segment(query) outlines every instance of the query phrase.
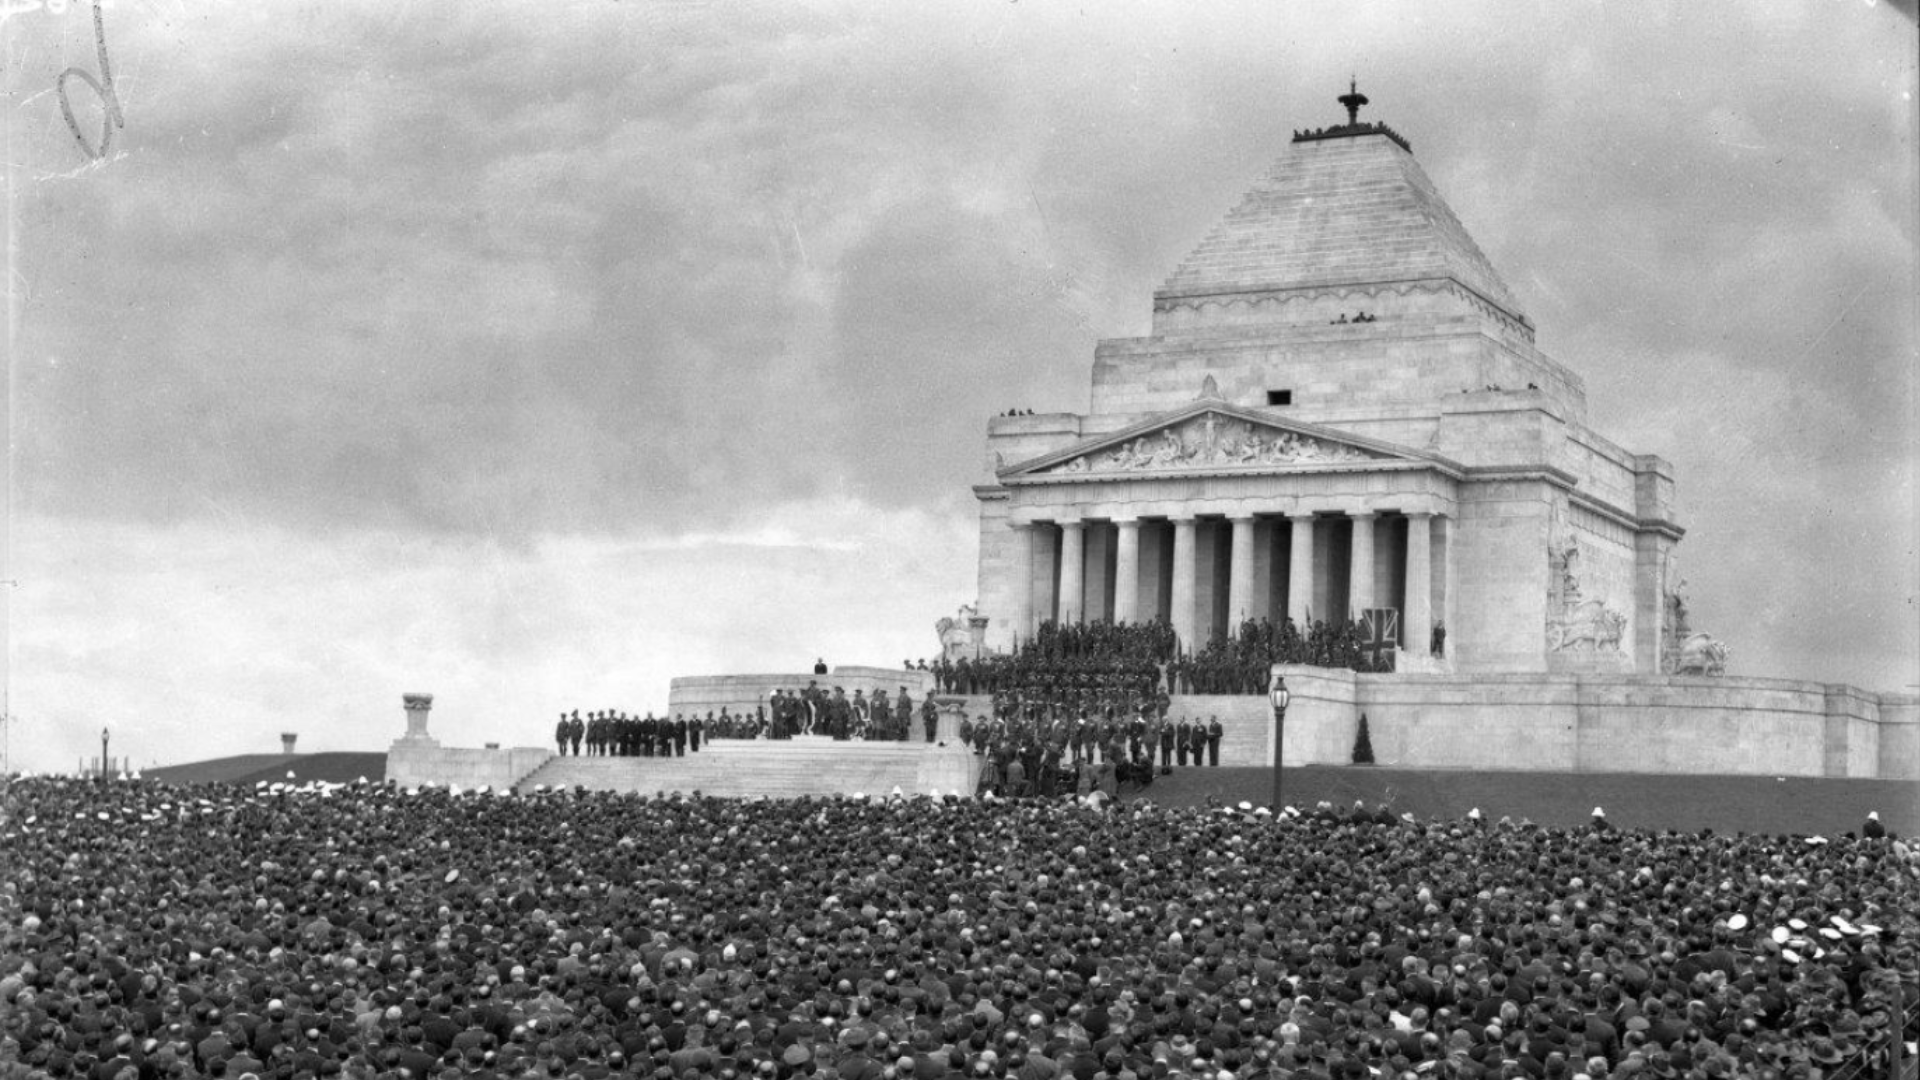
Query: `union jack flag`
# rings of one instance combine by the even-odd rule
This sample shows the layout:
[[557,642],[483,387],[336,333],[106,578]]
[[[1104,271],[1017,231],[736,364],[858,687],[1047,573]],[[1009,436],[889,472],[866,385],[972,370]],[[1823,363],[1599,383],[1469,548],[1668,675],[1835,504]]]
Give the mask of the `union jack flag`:
[[1392,608],[1370,608],[1363,612],[1362,621],[1365,632],[1359,648],[1367,659],[1370,670],[1383,672],[1394,670],[1394,661],[1399,634],[1399,612]]

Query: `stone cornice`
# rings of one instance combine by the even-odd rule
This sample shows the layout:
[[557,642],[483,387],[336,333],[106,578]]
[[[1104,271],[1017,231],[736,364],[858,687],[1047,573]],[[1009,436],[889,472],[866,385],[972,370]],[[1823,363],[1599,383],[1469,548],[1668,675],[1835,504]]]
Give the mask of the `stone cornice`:
[[[1209,475],[1236,476],[1268,474],[1279,475],[1329,471],[1403,471],[1408,467],[1432,469],[1456,479],[1462,475],[1461,466],[1448,459],[1358,434],[1226,402],[1213,390],[1209,389],[1185,406],[1146,417],[1116,431],[1079,441],[1031,459],[998,469],[996,475],[1001,484],[1028,484],[1107,479],[1186,477]],[[1282,432],[1355,449],[1373,456],[1358,460],[1286,462],[1209,463],[1160,468],[1138,468],[1070,473],[1050,470],[1078,458],[1110,450],[1149,434],[1169,429],[1210,412],[1257,428]]]
[[1407,472],[1431,471],[1455,480],[1462,476],[1454,467],[1431,460],[1389,459],[1373,459],[1365,461],[1301,465],[1209,466],[1112,472],[1047,473],[1005,477],[1001,482],[1006,488],[1072,484],[1107,483],[1155,480],[1334,474],[1344,473]]
[[1310,300],[1326,297],[1341,299],[1353,296],[1372,297],[1388,292],[1403,296],[1416,292],[1452,293],[1482,313],[1499,321],[1533,344],[1535,337],[1534,327],[1525,316],[1509,310],[1480,291],[1450,276],[1376,281],[1335,281],[1283,288],[1218,288],[1194,289],[1162,288],[1154,292],[1154,311],[1161,312],[1184,308],[1198,312],[1210,304],[1223,307],[1236,303],[1245,304],[1249,309],[1282,305],[1292,300]]

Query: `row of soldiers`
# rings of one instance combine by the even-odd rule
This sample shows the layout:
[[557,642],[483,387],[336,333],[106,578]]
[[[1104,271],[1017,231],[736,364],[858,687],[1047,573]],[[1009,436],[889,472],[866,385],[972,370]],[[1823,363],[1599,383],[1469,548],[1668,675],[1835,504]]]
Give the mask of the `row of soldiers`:
[[1164,686],[1148,693],[1132,688],[1063,688],[1042,683],[995,692],[991,699],[994,716],[1003,718],[1022,717],[1051,720],[1084,717],[1100,720],[1121,719],[1138,715],[1165,718],[1171,706],[1171,699]]
[[626,756],[667,757],[684,756],[691,750],[698,753],[705,725],[697,714],[690,720],[683,715],[656,718],[650,712],[643,717],[630,717],[614,710],[591,712],[584,721],[577,709],[570,714],[562,713],[554,731],[559,754],[580,756],[584,747],[587,756]]
[[[838,740],[905,741],[910,738],[916,705],[906,686],[899,686],[897,695],[890,698],[885,688],[878,688],[870,698],[859,688],[848,699],[844,687],[836,686],[829,691],[811,680],[807,687],[796,692],[782,688],[774,691],[767,706],[772,718],[769,738],[785,739],[800,735],[826,735]],[[930,695],[918,709],[926,743],[935,742],[939,713]]]
[[1016,754],[1054,752],[1058,761],[1076,764],[1085,761],[1121,763],[1143,758],[1151,761],[1157,750],[1160,768],[1208,765],[1217,768],[1224,727],[1215,714],[1204,723],[1184,717],[1170,723],[1165,717],[1140,714],[1126,720],[1117,719],[1024,717],[1017,715],[961,721],[961,739],[983,756],[1009,748]]

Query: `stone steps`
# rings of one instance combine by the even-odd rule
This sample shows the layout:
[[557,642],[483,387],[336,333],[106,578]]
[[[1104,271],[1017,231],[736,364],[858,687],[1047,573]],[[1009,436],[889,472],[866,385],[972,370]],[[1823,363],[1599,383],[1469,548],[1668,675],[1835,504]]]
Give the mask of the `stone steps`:
[[978,771],[972,757],[956,746],[939,747],[921,743],[835,742],[829,739],[800,737],[788,741],[722,740],[704,744],[699,752],[676,758],[616,757],[554,757],[515,786],[518,791],[575,787],[649,795],[698,792],[713,796],[781,798],[862,794],[889,795],[896,787],[909,796],[932,793],[971,795]]

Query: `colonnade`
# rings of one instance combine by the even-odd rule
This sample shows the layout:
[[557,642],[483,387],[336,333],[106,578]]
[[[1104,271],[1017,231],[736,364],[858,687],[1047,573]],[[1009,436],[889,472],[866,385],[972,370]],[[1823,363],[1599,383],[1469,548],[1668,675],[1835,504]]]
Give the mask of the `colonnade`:
[[1250,619],[1291,617],[1296,624],[1357,618],[1367,608],[1386,607],[1400,610],[1402,653],[1426,656],[1435,613],[1445,609],[1447,518],[1424,511],[1382,511],[1079,518],[1013,523],[1014,626],[1024,634],[1041,620],[1137,622],[1166,617],[1186,646],[1194,648]]

